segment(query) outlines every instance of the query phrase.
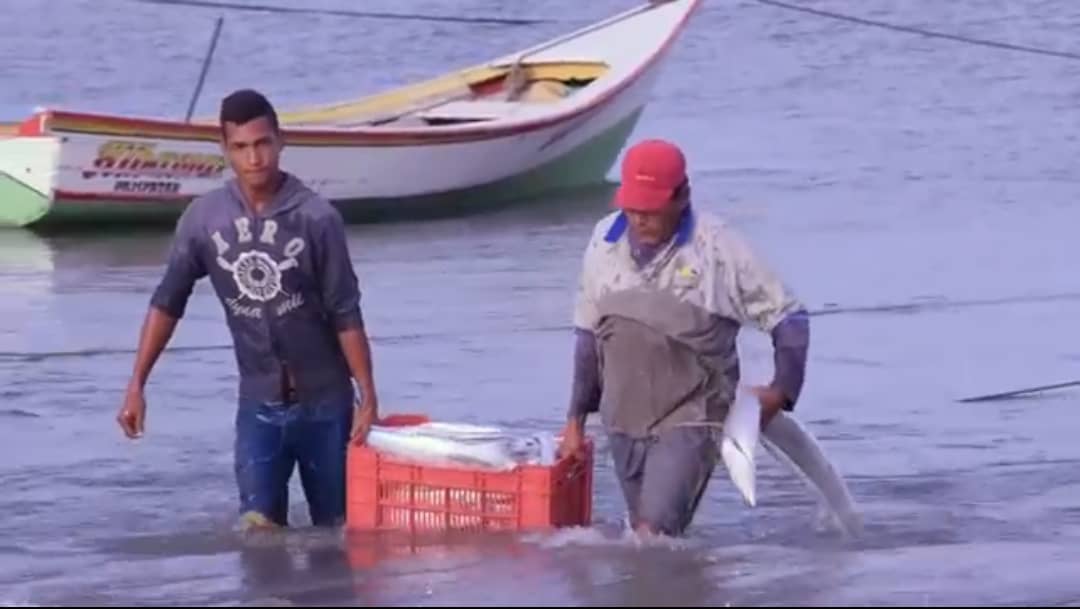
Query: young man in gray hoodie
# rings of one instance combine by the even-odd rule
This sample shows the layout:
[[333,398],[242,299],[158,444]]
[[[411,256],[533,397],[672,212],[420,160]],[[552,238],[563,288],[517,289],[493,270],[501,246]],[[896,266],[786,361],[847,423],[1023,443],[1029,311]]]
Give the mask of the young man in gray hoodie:
[[[274,108],[259,92],[241,89],[224,98],[220,110],[222,146],[235,174],[225,185],[194,200],[179,219],[163,277],[154,292],[141,331],[133,372],[117,420],[129,439],[143,435],[146,407],[144,388],[152,368],[183,314],[196,281],[208,276],[225,311],[239,369],[239,401],[236,415],[235,472],[241,511],[246,525],[287,526],[288,482],[297,463],[311,518],[315,526],[336,526],[344,522],[346,449],[351,438],[361,443],[378,413],[369,344],[359,306],[360,295],[339,212],[295,177],[278,168],[283,142]],[[360,401],[356,400],[353,379],[359,387]]]

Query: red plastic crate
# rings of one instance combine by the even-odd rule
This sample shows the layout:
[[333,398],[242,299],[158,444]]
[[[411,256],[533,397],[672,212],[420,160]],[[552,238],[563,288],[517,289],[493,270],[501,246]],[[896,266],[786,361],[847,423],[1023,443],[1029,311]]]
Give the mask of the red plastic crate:
[[[347,528],[354,530],[457,531],[517,531],[572,526],[585,526],[591,522],[593,467],[593,446],[587,441],[584,459],[568,458],[559,460],[552,466],[521,466],[509,471],[492,471],[453,467],[420,465],[380,453],[368,446],[350,445],[347,466]],[[427,422],[427,418],[420,415],[397,415],[381,420],[379,425],[412,425]]]

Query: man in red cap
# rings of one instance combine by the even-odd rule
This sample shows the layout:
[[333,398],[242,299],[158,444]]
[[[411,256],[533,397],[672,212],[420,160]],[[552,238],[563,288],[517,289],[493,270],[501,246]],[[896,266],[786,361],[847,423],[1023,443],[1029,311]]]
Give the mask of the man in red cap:
[[575,453],[581,449],[586,418],[592,412],[599,412],[610,442],[616,472],[628,506],[631,525],[639,532],[680,536],[691,522],[718,459],[718,450],[713,433],[734,400],[740,373],[735,341],[740,328],[748,325],[770,334],[774,345],[774,379],[769,385],[754,387],[762,408],[762,427],[781,409],[793,409],[802,388],[809,337],[807,310],[736,232],[719,219],[692,208],[686,161],[678,146],[656,139],[639,142],[628,150],[621,167],[622,181],[614,200],[618,209],[597,223],[585,253],[574,310],[576,337],[573,388],[561,454]]

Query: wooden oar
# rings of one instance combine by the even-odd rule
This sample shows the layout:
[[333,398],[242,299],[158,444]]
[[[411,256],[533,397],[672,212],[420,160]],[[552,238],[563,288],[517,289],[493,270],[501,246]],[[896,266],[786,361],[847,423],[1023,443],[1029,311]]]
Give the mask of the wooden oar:
[[1005,392],[964,398],[957,401],[964,403],[990,401],[1011,398],[1026,394],[1076,386],[1080,386],[1080,380],[1040,386],[1027,388]]

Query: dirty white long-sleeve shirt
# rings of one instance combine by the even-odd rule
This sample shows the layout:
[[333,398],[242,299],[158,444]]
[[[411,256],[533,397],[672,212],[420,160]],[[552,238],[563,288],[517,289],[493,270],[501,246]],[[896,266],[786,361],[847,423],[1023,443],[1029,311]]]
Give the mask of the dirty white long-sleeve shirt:
[[[646,402],[665,401],[664,393],[688,392],[714,371],[713,385],[697,397],[686,393],[687,403],[699,398],[693,413],[674,416],[715,418],[732,400],[739,375],[735,339],[740,327],[750,326],[770,334],[774,347],[774,378],[772,383],[787,399],[789,409],[797,402],[804,382],[810,322],[802,304],[732,228],[712,216],[688,208],[672,241],[653,249],[635,242],[620,211],[598,221],[584,256],[574,314],[576,337],[573,387],[569,415],[576,418],[602,408],[604,377],[619,379],[619,388],[608,388],[621,403],[608,406],[621,414],[607,416],[639,431],[675,414],[682,404],[673,403],[657,406]],[[652,355],[631,352],[648,350],[656,338],[638,332],[643,326],[672,339],[675,346],[651,350]],[[602,374],[603,344],[598,343],[597,331],[613,345],[612,336],[638,334],[637,338],[620,338],[620,349],[609,349],[603,367],[614,369]],[[683,358],[677,370],[658,370],[672,363],[656,362],[648,357]],[[707,362],[704,377],[692,370],[699,361]],[[697,355],[681,353],[684,346]]]

